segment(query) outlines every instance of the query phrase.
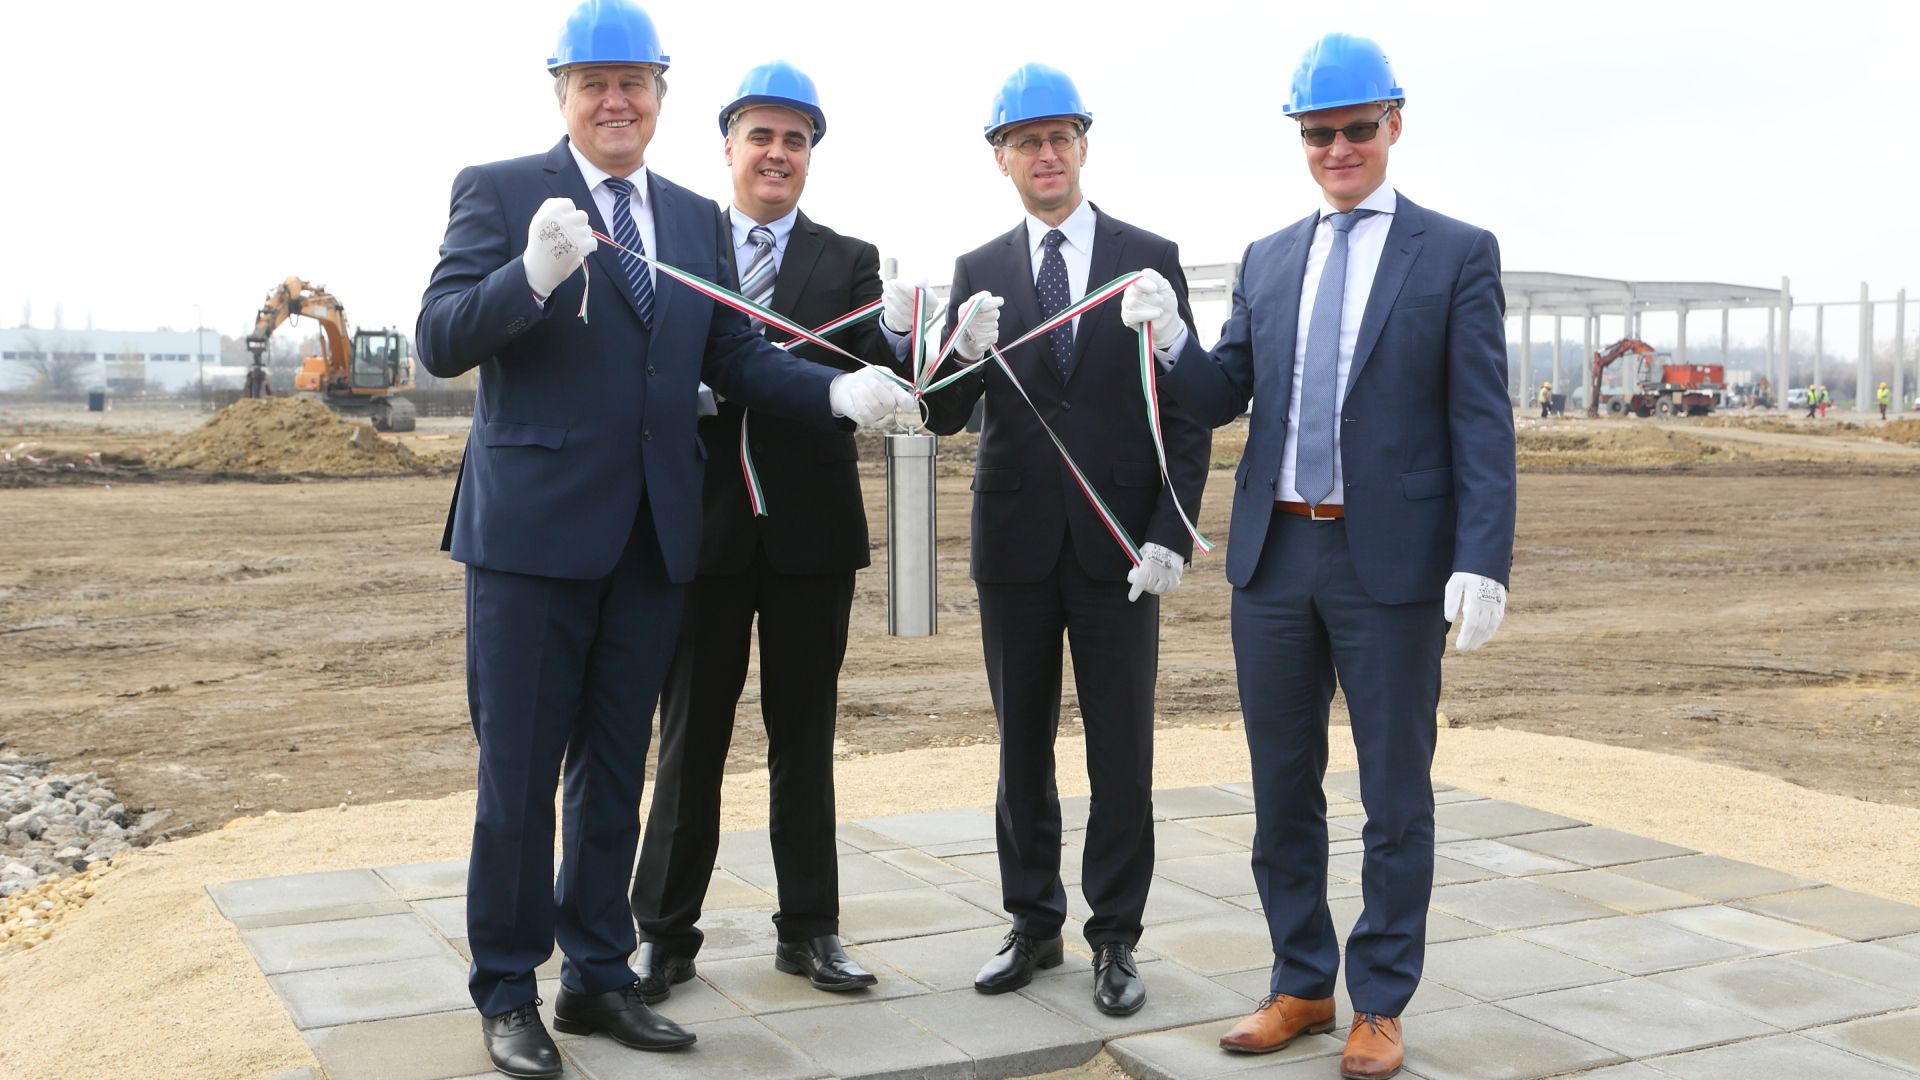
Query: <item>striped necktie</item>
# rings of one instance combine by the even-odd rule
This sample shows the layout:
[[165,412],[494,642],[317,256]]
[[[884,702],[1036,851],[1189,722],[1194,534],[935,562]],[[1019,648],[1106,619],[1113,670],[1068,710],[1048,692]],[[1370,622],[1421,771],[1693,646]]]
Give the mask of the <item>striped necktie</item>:
[[774,236],[766,226],[755,225],[749,232],[749,239],[756,247],[750,262],[741,277],[740,292],[746,298],[764,306],[769,305],[774,291],[777,270],[774,257]]
[[631,181],[617,177],[610,177],[603,183],[615,196],[611,227],[614,241],[626,249],[617,253],[630,285],[642,323],[650,329],[653,312],[653,291],[651,270],[647,263],[629,252],[645,254],[645,248],[632,215],[631,202],[635,189]]

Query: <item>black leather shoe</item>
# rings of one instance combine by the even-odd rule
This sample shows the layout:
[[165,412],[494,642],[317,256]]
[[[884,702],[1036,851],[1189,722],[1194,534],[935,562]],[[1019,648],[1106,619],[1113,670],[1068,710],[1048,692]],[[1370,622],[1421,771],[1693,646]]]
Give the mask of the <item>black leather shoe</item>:
[[778,942],[773,965],[780,971],[792,974],[806,974],[815,988],[831,992],[849,991],[874,985],[877,981],[875,976],[861,968],[846,954],[837,935],[822,935],[803,942]]
[[1145,1004],[1146,993],[1133,956],[1133,946],[1123,942],[1108,942],[1099,947],[1094,960],[1095,1004],[1102,1013],[1115,1016],[1132,1015]]
[[486,1049],[495,1070],[508,1076],[528,1080],[548,1080],[562,1076],[562,1062],[556,1046],[542,1023],[537,1010],[540,1000],[535,1000],[503,1014],[482,1017],[481,1024]]
[[696,1042],[696,1035],[654,1012],[646,1003],[637,980],[614,990],[594,995],[575,993],[562,986],[555,1000],[555,1028],[565,1033],[585,1035],[603,1031],[622,1045],[639,1050],[667,1050],[686,1046]]
[[664,1000],[670,996],[672,986],[691,980],[696,974],[694,959],[669,953],[655,942],[640,943],[634,962],[634,967],[643,1000],[650,1005]]
[[1018,989],[1030,983],[1036,970],[1057,967],[1063,962],[1062,938],[1058,935],[1043,940],[1015,931],[1008,934],[1000,949],[976,976],[975,989],[984,994],[1000,994]]

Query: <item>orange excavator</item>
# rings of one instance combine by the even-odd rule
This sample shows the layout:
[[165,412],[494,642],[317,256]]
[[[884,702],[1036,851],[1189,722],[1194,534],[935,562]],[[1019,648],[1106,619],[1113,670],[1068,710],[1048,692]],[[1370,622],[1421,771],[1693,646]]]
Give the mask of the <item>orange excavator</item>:
[[1592,356],[1587,401],[1587,416],[1597,418],[1601,402],[1601,385],[1604,369],[1630,354],[1635,356],[1635,369],[1623,381],[1623,390],[1606,402],[1609,411],[1618,414],[1630,412],[1640,417],[1706,415],[1721,403],[1725,385],[1723,365],[1713,364],[1673,364],[1646,342],[1627,337]]
[[325,287],[311,285],[298,277],[289,277],[269,293],[246,340],[254,362],[245,382],[248,397],[261,396],[268,392],[264,361],[272,331],[289,319],[303,315],[314,319],[321,327],[322,355],[305,357],[295,380],[295,396],[314,398],[341,415],[369,419],[381,431],[410,431],[415,429],[416,409],[401,393],[414,387],[410,342],[394,328],[376,330],[361,328],[349,333],[343,306]]

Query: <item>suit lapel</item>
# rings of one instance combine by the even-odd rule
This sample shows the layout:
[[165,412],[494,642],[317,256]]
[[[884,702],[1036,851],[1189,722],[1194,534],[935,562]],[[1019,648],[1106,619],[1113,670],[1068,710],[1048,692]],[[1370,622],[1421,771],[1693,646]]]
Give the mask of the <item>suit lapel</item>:
[[[594,229],[604,235],[612,236],[610,225],[600,215],[597,204],[568,147],[568,140],[564,137],[549,153],[544,167],[549,174],[549,189],[555,196],[569,198],[576,207],[587,211]],[[618,252],[602,243],[589,257],[592,273],[609,282],[637,314],[638,308]]]
[[789,234],[786,249],[782,256],[770,304],[777,312],[786,313],[794,310],[824,249],[817,226],[803,213],[797,213],[794,225]]
[[[656,251],[648,254],[670,266],[685,267],[690,255],[697,254],[697,239],[688,231],[692,223],[717,220],[710,216],[714,208],[710,202],[705,204],[703,213],[690,209],[649,169],[648,176],[648,197],[654,225]],[[669,325],[667,313],[682,290],[681,285],[663,273],[654,275],[654,296],[652,324],[655,328]]]
[[[1042,321],[1032,265],[1031,246],[1025,221],[1005,237],[1004,273],[1010,285],[1004,299],[1013,316],[1010,321],[1003,319],[1002,340],[1010,341],[1025,334]],[[1057,383],[1060,375],[1053,364],[1040,361],[1045,346],[1037,338],[1006,358],[1009,362],[1021,365],[1024,370],[1045,369]],[[951,298],[950,302],[963,304],[967,297]]]
[[[1112,220],[1107,218],[1094,206],[1096,225],[1086,289],[1091,291],[1118,276],[1124,255],[1125,243],[1124,233]],[[1081,316],[1070,353],[1067,381],[1079,372],[1081,359],[1088,353],[1088,340],[1094,335],[1100,307]]]
[[1377,343],[1387,317],[1405,282],[1421,248],[1424,229],[1421,210],[1405,197],[1399,197],[1359,330],[1347,381],[1342,391],[1342,398],[1351,391]]
[[1301,294],[1309,255],[1319,216],[1317,212],[1289,229],[1281,247],[1273,291],[1273,324],[1270,328],[1271,337],[1276,344],[1276,357],[1279,369],[1277,387],[1291,387],[1297,346]]

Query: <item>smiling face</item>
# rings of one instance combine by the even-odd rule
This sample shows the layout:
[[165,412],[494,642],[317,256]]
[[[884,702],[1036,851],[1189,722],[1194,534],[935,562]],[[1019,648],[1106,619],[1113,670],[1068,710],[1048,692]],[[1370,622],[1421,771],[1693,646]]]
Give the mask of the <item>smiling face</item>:
[[654,69],[640,65],[575,67],[559,76],[568,81],[561,107],[571,141],[592,164],[614,176],[627,177],[644,164],[644,152],[654,133],[661,104]]
[[797,205],[805,185],[811,154],[813,130],[807,117],[791,109],[767,105],[742,110],[731,119],[725,143],[725,156],[732,173],[735,205],[759,224],[766,224],[786,215]]
[[[1075,119],[1062,117],[1037,120],[999,132],[994,150],[1001,172],[1011,178],[1028,212],[1050,225],[1059,225],[1077,208],[1081,200],[1079,174],[1088,153],[1088,142]],[[1071,140],[1064,150],[1054,147],[1054,141]],[[1015,149],[1023,144],[1034,152],[1030,154]]]
[[1335,135],[1331,144],[1325,147],[1303,146],[1311,174],[1331,205],[1342,211],[1352,210],[1385,181],[1389,150],[1401,133],[1401,111],[1395,107],[1383,121],[1381,104],[1365,104],[1308,112],[1297,117],[1302,127],[1340,129],[1357,122],[1381,121],[1379,129],[1371,140],[1358,143],[1349,142],[1344,133]]

